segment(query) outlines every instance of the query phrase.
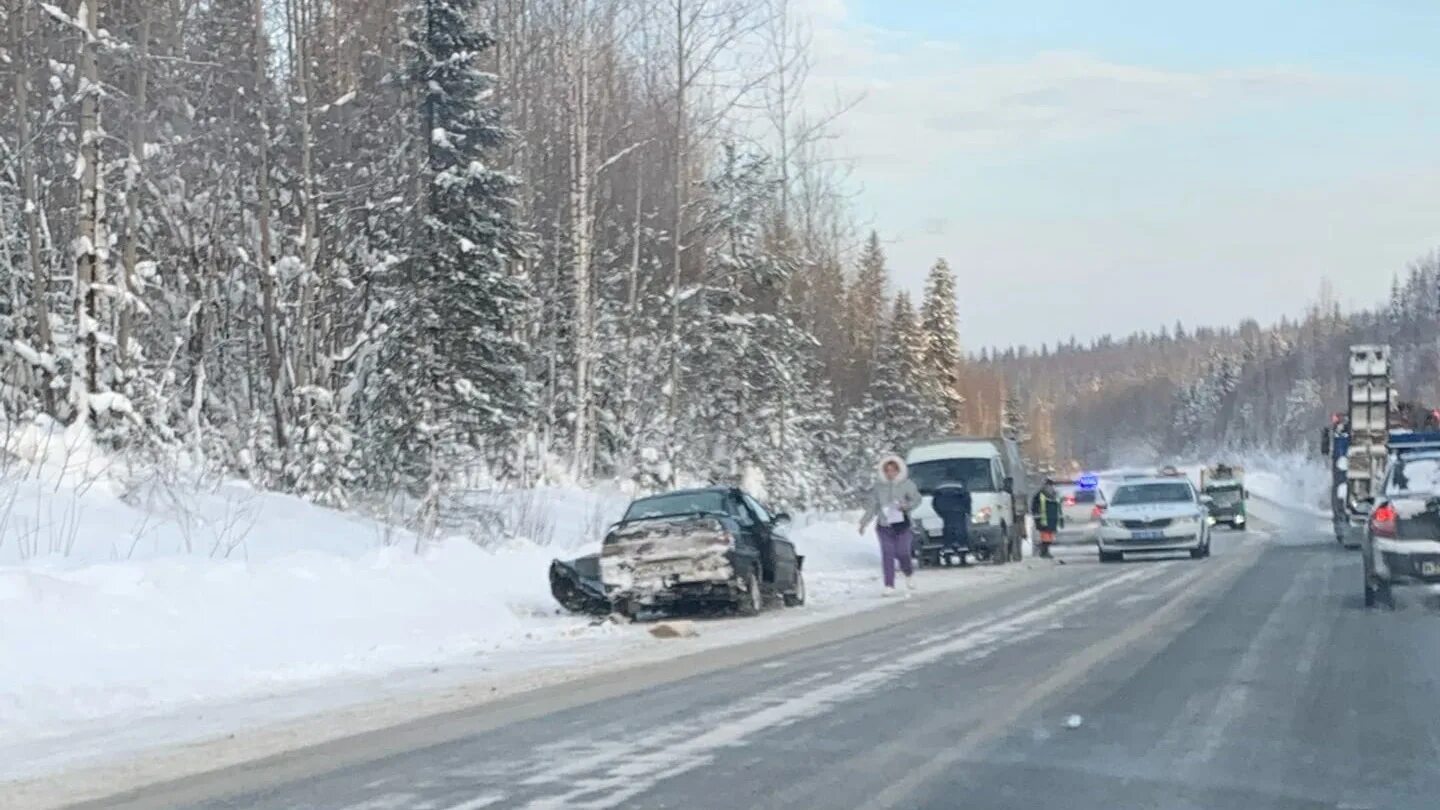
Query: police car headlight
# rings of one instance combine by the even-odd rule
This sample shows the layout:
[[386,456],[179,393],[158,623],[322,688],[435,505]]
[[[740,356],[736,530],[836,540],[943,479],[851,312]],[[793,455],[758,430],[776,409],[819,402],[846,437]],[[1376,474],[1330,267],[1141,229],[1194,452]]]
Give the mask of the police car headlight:
[[1106,518],[1101,521],[1103,527],[1112,528],[1123,528],[1123,521],[1119,519]]
[[984,507],[972,515],[971,520],[972,524],[989,524],[993,510],[989,507]]

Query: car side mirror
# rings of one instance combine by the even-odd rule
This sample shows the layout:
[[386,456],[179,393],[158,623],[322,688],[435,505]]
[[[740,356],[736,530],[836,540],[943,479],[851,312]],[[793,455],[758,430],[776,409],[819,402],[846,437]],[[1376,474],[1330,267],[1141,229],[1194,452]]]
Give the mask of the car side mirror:
[[792,522],[792,518],[790,514],[786,512],[780,512],[772,517],[771,526],[778,526],[787,525]]
[[1003,491],[1010,494],[1014,493],[1014,478],[1008,476],[1003,479],[1002,487]]

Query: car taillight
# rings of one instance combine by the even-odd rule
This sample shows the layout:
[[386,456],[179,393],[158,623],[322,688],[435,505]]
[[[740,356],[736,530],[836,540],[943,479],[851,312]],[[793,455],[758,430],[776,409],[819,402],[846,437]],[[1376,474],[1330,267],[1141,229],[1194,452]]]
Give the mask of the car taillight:
[[1371,531],[1374,536],[1393,538],[1397,536],[1397,512],[1391,504],[1386,503],[1376,508],[1371,516]]
[[1075,495],[1069,495],[1064,498],[1064,506],[1072,506],[1076,505],[1077,501]]
[[1103,517],[1106,508],[1102,505],[1098,504],[1093,507],[1091,515],[1093,519],[1099,519]]

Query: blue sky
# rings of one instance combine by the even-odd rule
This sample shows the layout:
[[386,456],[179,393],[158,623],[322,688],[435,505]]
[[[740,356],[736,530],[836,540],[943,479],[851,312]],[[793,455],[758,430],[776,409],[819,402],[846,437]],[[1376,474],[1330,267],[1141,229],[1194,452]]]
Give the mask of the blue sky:
[[1390,276],[1419,254],[1440,245],[1440,32],[1440,2],[1145,2],[814,0],[817,60],[813,89],[865,97],[840,126],[839,151],[854,160],[858,207],[887,241],[897,285],[917,289],[930,262],[944,254],[961,275],[961,325],[967,346],[1046,341],[1155,327],[1162,323],[1217,324],[1302,312],[1328,278],[1346,305],[1365,305],[1386,295]]

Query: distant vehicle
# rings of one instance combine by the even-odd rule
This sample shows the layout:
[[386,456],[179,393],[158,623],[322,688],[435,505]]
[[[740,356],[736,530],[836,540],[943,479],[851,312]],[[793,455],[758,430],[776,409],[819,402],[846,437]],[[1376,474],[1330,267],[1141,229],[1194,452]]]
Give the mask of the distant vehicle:
[[1095,541],[1105,506],[1105,500],[1101,490],[1099,478],[1093,475],[1083,475],[1072,481],[1057,481],[1057,492],[1061,495],[1063,522],[1056,539],[1058,543],[1089,543]]
[[1336,540],[1349,549],[1360,547],[1367,532],[1369,508],[1386,473],[1386,465],[1395,448],[1440,447],[1440,413],[1406,402],[1398,402],[1393,385],[1390,346],[1365,344],[1350,346],[1348,361],[1349,382],[1347,411],[1333,415],[1329,426],[1322,430],[1320,452],[1329,459],[1332,475],[1331,502],[1333,526]]
[[668,492],[632,501],[622,520],[606,533],[600,555],[600,574],[606,596],[619,614],[633,616],[643,611],[688,607],[732,607],[742,615],[756,615],[763,610],[767,597],[778,597],[788,606],[802,605],[806,598],[802,557],[785,534],[791,518],[785,513],[773,514],[747,492],[730,486]]
[[1367,608],[1378,604],[1393,605],[1393,586],[1413,583],[1440,584],[1440,449],[1400,449],[1392,455],[1384,481],[1370,509],[1362,545],[1364,576],[1364,600]]
[[1182,476],[1154,476],[1142,479],[1128,479],[1118,482],[1109,494],[1097,538],[1100,562],[1118,562],[1128,552],[1186,551],[1196,560],[1210,555],[1210,530],[1205,508],[1190,481]]
[[1245,488],[1243,467],[1220,463],[1202,470],[1200,475],[1202,500],[1206,503],[1208,513],[1213,525],[1224,524],[1235,530],[1244,531],[1247,527],[1246,501],[1249,495]]
[[1020,560],[1024,530],[1024,517],[1030,494],[1023,461],[1017,443],[1008,438],[952,437],[923,443],[911,448],[905,456],[910,476],[922,495],[922,505],[911,514],[915,522],[915,555],[922,565],[938,564],[943,547],[943,524],[930,503],[935,488],[947,481],[963,481],[972,496],[972,512],[969,542],[965,555],[996,564]]

